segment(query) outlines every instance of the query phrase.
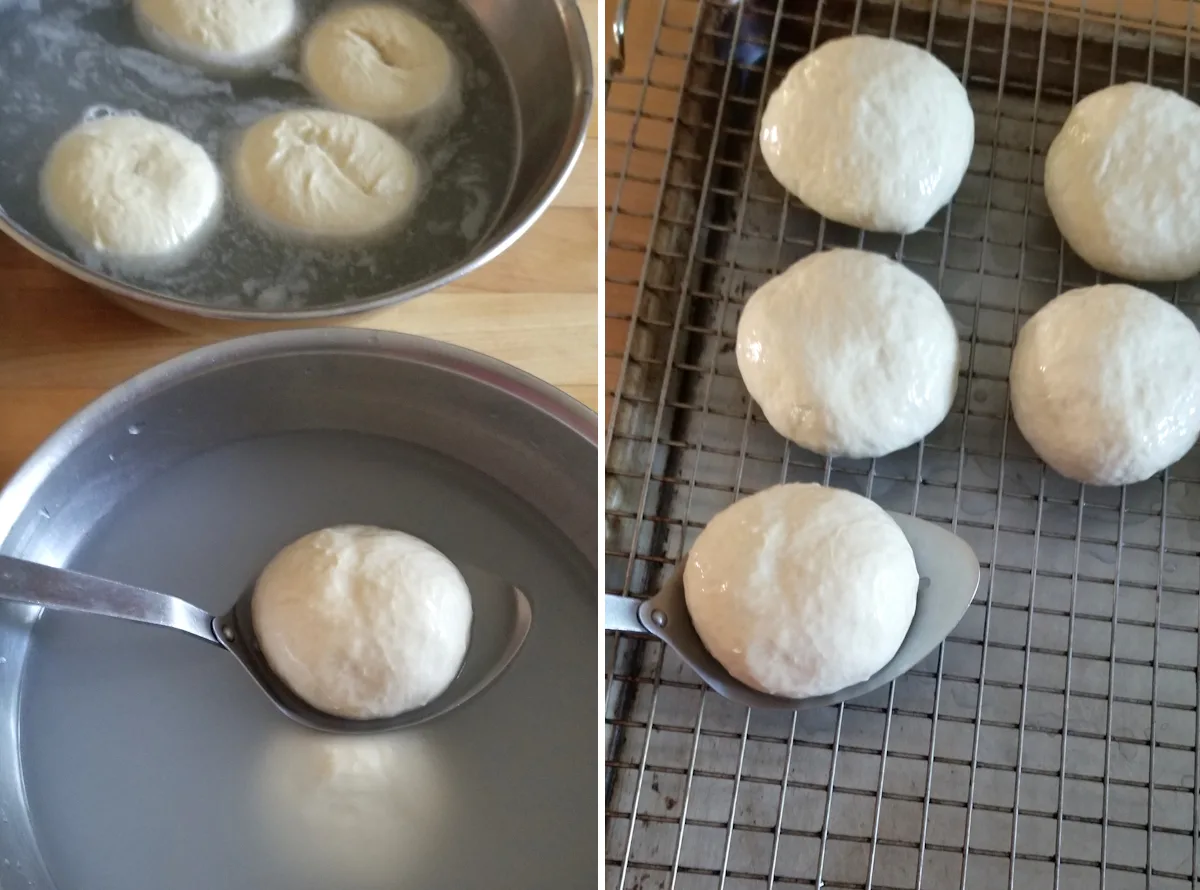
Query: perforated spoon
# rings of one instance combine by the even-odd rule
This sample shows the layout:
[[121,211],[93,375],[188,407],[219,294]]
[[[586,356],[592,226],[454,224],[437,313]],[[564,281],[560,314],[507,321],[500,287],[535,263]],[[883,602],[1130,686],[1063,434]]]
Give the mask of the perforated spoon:
[[911,545],[920,578],[915,614],[906,636],[892,660],[867,680],[826,695],[801,699],[784,698],[754,690],[732,677],[707,650],[692,625],[684,597],[681,563],[657,594],[648,600],[605,595],[605,630],[652,634],[672,648],[715,692],[731,700],[752,707],[799,710],[838,703],[860,697],[902,676],[941,644],[962,618],[975,595],[980,577],[979,563],[969,544],[937,525],[902,514],[890,513]]
[[469,650],[458,676],[441,696],[423,707],[390,718],[359,720],[334,716],[316,709],[295,694],[271,669],[257,643],[250,610],[253,584],[246,590],[229,611],[216,617],[188,602],[172,596],[76,572],[0,555],[0,600],[125,620],[175,629],[226,649],[238,660],[272,702],[288,717],[315,730],[344,733],[372,733],[411,727],[439,717],[469,701],[495,682],[517,655],[527,636],[533,619],[530,603],[521,591],[501,579],[473,567],[462,568],[471,593],[474,612]]

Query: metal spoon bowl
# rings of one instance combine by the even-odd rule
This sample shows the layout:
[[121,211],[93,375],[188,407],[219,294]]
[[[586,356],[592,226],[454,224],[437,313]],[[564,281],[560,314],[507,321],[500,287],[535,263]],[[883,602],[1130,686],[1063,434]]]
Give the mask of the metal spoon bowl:
[[941,527],[905,514],[890,513],[911,545],[920,578],[915,614],[902,644],[889,663],[865,681],[826,695],[799,699],[784,698],[755,690],[732,677],[704,646],[691,621],[684,596],[682,562],[655,596],[647,600],[605,595],[605,630],[653,634],[673,649],[715,692],[733,701],[751,707],[799,710],[835,704],[865,695],[904,675],[941,644],[962,618],[973,599],[980,580],[980,565],[968,543]]
[[281,712],[311,729],[340,733],[376,733],[415,726],[443,715],[474,698],[498,679],[522,648],[531,626],[532,609],[524,593],[493,575],[470,566],[461,569],[472,595],[473,616],[470,646],[459,674],[443,694],[425,706],[387,718],[360,720],[329,715],[305,702],[272,670],[258,644],[251,616],[252,583],[225,614],[214,616],[183,599],[82,573],[0,555],[0,600],[126,620],[178,630],[228,650]]

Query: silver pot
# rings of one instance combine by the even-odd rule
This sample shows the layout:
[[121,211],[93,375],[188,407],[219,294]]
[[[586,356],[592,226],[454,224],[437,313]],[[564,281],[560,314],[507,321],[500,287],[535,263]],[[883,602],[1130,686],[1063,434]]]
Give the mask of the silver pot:
[[[99,289],[134,312],[183,331],[224,334],[292,326],[318,326],[355,316],[363,316],[436,289],[486,264],[517,241],[553,200],[578,158],[584,141],[593,99],[592,55],[584,21],[574,0],[448,0],[468,7],[499,57],[512,86],[521,135],[511,190],[502,210],[482,238],[460,257],[455,253],[440,269],[416,282],[384,280],[371,294],[342,302],[338,294],[311,307],[235,306],[179,297],[169,284],[134,284],[89,265],[54,245],[26,217],[40,214],[28,187],[16,213],[12,195],[0,202],[0,229],[46,261]],[[81,102],[112,102],[111,93],[135,106],[147,88],[124,86],[124,78],[152,85],[157,75],[144,69],[153,59],[131,56],[108,61],[102,77],[95,73],[84,92],[68,85],[92,48],[53,43],[59,38],[28,38],[28,31],[42,24],[49,33],[64,28],[51,11],[70,11],[60,18],[70,26],[87,9],[73,7],[73,0],[55,0],[38,11],[0,3],[0,69],[27,73],[12,88],[23,98],[13,103],[25,116],[8,122],[0,176],[32,182],[49,141],[76,121]],[[130,13],[123,3],[102,3],[93,5],[116,24],[93,25],[100,45],[122,44],[124,54],[140,52]],[[205,146],[221,155],[229,150],[228,138],[201,130],[188,135],[209,140]],[[39,48],[68,55],[66,73],[54,68]],[[299,0],[309,17],[320,13],[327,0]],[[232,101],[223,90],[208,86],[212,103]],[[160,112],[171,103],[168,95],[154,98]]]
[[[411,736],[445,769],[420,781],[422,811],[411,814],[411,833],[374,847],[396,886],[570,887],[592,879],[595,869],[595,635],[597,418],[592,412],[545,384],[489,358],[420,338],[350,329],[279,332],[232,340],[184,355],[132,379],[87,408],[51,437],[0,492],[0,551],[174,592],[208,608],[236,594],[275,549],[307,530],[341,522],[366,522],[419,534],[461,565],[474,565],[509,579],[527,593],[534,609],[531,636],[506,675],[478,699]],[[278,808],[254,817],[262,774],[315,740],[273,710],[231,658],[182,636],[100,619],[61,623],[62,615],[0,604],[0,887],[59,888],[122,886],[307,886],[323,882],[303,871],[332,863],[255,833],[289,816]],[[334,876],[323,886],[378,883]]]

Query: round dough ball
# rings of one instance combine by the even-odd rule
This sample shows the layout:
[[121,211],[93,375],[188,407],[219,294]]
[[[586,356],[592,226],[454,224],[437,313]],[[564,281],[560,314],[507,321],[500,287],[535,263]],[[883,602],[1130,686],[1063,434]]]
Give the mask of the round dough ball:
[[387,132],[365,120],[330,110],[285,111],[262,119],[247,130],[241,139],[234,162],[235,183],[251,210],[271,224],[292,233],[309,237],[342,239],[363,238],[380,233],[399,223],[414,203],[419,189],[419,171],[413,155]]
[[1125,485],[1147,479],[1184,456],[1200,436],[1200,333],[1182,312],[1150,293],[1128,285],[1112,284],[1071,290],[1050,301],[1029,320],[1018,335],[1010,371],[1010,394],[1014,418],[1027,441],[1045,462],[1063,476],[1092,485]]
[[1124,278],[1147,281],[1185,279],[1200,272],[1200,108],[1174,92],[1138,83],[1125,83],[1095,92],[1075,105],[1047,153],[1044,177],[1047,202],[1061,233],[1073,250],[1094,268]]
[[401,532],[363,526],[342,526],[311,533],[283,549],[268,565],[258,580],[252,600],[252,619],[261,649],[273,670],[300,697],[324,713],[358,719],[390,717],[425,705],[443,693],[457,675],[467,654],[472,620],[472,601],[465,579],[449,559],[427,543]]
[[452,768],[434,741],[419,729],[367,736],[346,736],[308,732],[296,727],[283,726],[268,738],[255,772],[261,824],[278,850],[277,860],[288,865],[300,886],[357,887],[409,886],[407,879],[420,883],[412,874],[413,862],[423,860],[422,851],[437,843],[446,830]]
[[314,91],[336,108],[369,118],[396,122],[429,111],[449,97],[455,88],[456,68],[452,55],[443,40],[419,18],[389,3],[351,6],[333,11],[317,22],[307,38],[303,52],[303,69]]
[[974,117],[965,89],[951,70],[925,50],[899,42],[862,34],[828,41],[794,65],[768,101],[762,120],[759,144],[768,168],[781,185],[812,209],[832,220],[867,230],[908,234],[918,231],[953,197],[967,169],[974,143]]
[[297,21],[296,0],[134,0],[135,19],[148,42],[165,52],[199,64],[234,69],[257,67],[274,60],[282,46],[290,38]]
[[869,252],[841,249],[807,256],[765,284],[747,301],[737,329],[736,359],[748,392],[760,405],[769,423],[782,435],[819,454],[860,458],[884,456],[918,442],[947,416],[957,387],[959,352],[956,328],[940,297],[928,283],[895,261]]
[[73,246],[119,261],[158,262],[189,251],[209,231],[219,215],[221,200],[221,175],[203,148],[167,125],[132,115],[117,115],[86,121],[64,134],[50,150],[41,175],[42,198],[50,220]]
[[882,508],[857,494],[810,484],[778,485],[736,502],[711,520],[689,552],[684,571],[685,601],[695,629],[707,649],[736,679],[760,691],[793,699],[827,695],[868,679],[890,661],[904,640],[915,613],[919,578],[912,549],[899,527]]

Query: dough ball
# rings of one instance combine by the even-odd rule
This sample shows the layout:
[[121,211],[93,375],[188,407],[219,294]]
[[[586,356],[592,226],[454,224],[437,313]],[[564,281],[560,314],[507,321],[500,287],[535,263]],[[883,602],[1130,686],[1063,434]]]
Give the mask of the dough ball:
[[451,768],[433,741],[419,729],[371,736],[337,736],[284,726],[269,738],[257,768],[259,820],[278,852],[276,859],[295,869],[302,886],[408,886],[400,877],[411,875],[413,861],[423,860],[422,851],[436,844],[446,829],[446,801],[454,795],[449,786]]
[[918,231],[951,199],[966,172],[974,144],[974,117],[966,92],[956,76],[931,54],[912,45],[860,34],[828,41],[793,66],[766,105],[760,133],[760,146],[768,168],[781,185],[815,211],[832,220],[867,230],[908,234]]
[[311,533],[285,548],[270,562],[258,580],[252,600],[252,618],[260,646],[270,666],[293,691],[317,709],[333,715],[359,719],[388,717],[426,705],[445,691],[460,670],[468,648],[472,618],[472,601],[466,582],[451,561],[427,543],[404,533],[363,526],[342,526]]
[[874,253],[845,249],[809,255],[763,285],[748,301],[738,324],[736,357],[745,385],[777,432],[816,453],[860,458],[884,456],[919,441],[947,416],[957,387],[959,352],[956,328],[940,297],[926,281],[896,262]]
[[1073,250],[1094,268],[1128,279],[1152,281],[1188,278],[1200,272],[1200,108],[1174,92],[1138,83],[1125,83],[1095,92],[1075,105],[1047,154],[1044,176],[1046,199],[1060,231]]
[[1067,478],[1095,485],[1124,485],[1147,479],[1184,456],[1200,435],[1200,334],[1182,312],[1150,293],[1128,285],[1110,284],[1073,290],[1058,296],[1037,312],[1021,330],[1013,354],[1010,375],[1010,396],[1015,420],[1025,438],[1045,463]]
[[340,110],[370,118],[397,122],[431,110],[450,96],[455,89],[456,65],[445,43],[429,26],[412,14],[390,4],[368,4],[337,9],[322,18],[311,30],[303,50],[303,69],[315,92]]
[[219,214],[222,184],[219,172],[203,148],[169,126],[139,116],[117,115],[84,122],[63,135],[50,150],[40,178],[43,201],[51,222],[73,246],[111,259],[143,262],[164,260],[187,251],[210,231]]
[[399,223],[414,203],[419,189],[419,171],[414,157],[398,140],[370,122],[345,114],[321,110],[285,111],[262,119],[246,131],[239,144],[234,163],[235,183],[251,210],[271,224],[292,233],[317,238],[353,239],[375,235]]
[[297,12],[294,0],[134,0],[135,18],[146,40],[164,52],[203,65],[234,69],[255,67],[273,61],[283,45],[290,37],[296,24]]
[[691,619],[705,648],[737,679],[756,690],[791,698],[826,695],[868,679],[890,661],[904,640],[914,615],[919,578],[912,549],[899,527],[882,508],[857,494],[810,484],[778,485],[736,502],[711,520],[689,552],[684,571],[685,598]]

